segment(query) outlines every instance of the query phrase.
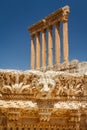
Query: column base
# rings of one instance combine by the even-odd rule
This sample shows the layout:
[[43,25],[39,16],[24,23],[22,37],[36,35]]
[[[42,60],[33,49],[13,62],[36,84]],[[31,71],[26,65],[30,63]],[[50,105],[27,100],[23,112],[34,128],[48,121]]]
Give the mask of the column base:
[[40,71],[41,69],[42,68],[37,68],[34,70],[36,70]]
[[49,66],[48,64],[47,69],[48,70],[53,70],[53,65]]
[[45,67],[41,67],[41,71],[45,72],[47,68],[46,65]]

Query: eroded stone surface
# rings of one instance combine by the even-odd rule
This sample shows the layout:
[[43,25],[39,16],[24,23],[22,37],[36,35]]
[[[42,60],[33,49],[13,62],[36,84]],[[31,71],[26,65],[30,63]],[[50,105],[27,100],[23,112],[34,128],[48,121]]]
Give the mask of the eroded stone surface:
[[62,128],[70,128],[72,129],[77,128],[78,122],[79,124],[78,128],[83,128],[85,129],[87,125],[87,73],[71,73],[60,71],[56,71],[50,70],[45,72],[39,71],[32,71],[34,70],[26,71],[6,70],[0,70],[0,128],[4,127],[9,128],[27,128],[38,128],[41,126],[42,129],[47,128],[51,129],[52,127],[57,129],[57,128],[61,129]]
[[86,80],[87,75],[86,74],[74,73],[75,74],[65,72],[47,71],[48,72],[34,71],[28,71],[24,72],[20,71],[6,71],[8,72],[1,71],[0,74],[0,93],[1,95],[6,94],[29,94],[34,96],[32,97],[38,98],[36,97],[42,98],[44,97],[48,98],[52,98],[60,96],[83,96],[85,92],[83,91],[87,88],[85,88]]

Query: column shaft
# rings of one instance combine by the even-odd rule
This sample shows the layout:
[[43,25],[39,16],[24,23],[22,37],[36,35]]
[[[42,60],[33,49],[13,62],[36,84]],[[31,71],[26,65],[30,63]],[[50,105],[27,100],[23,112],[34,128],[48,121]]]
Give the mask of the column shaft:
[[34,69],[35,61],[35,48],[34,41],[34,37],[32,37],[31,40],[31,69]]
[[34,127],[30,127],[30,130],[34,130]]
[[59,23],[57,23],[55,29],[55,60],[56,64],[60,64],[60,34],[59,27]]
[[12,130],[16,130],[16,127],[13,127]]
[[1,130],[5,129],[1,126],[0,129]]
[[39,32],[36,36],[36,69],[39,69],[40,67],[40,34]]
[[24,130],[28,130],[28,128],[24,128]]
[[57,127],[54,127],[53,130],[57,130]]
[[46,34],[45,29],[42,33],[42,66],[43,68],[46,67]]
[[48,66],[52,66],[53,64],[53,60],[52,47],[53,49],[52,40],[52,28],[51,26],[48,30]]
[[69,22],[65,21],[63,23],[63,54],[64,62],[67,63],[68,63],[68,23]]

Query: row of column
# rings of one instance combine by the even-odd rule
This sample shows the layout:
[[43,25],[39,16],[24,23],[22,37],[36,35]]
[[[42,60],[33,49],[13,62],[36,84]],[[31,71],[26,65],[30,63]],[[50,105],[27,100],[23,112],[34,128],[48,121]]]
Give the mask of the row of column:
[[[34,36],[31,37],[31,69],[34,69],[35,65],[35,54],[36,56],[36,69],[39,69],[40,67],[40,47],[41,49],[40,44],[40,33],[39,31],[36,35],[36,52],[35,49]],[[68,60],[68,22],[66,21],[67,22],[63,22],[63,58],[64,62],[66,62],[67,64]],[[55,60],[56,64],[58,64],[59,66],[60,62],[60,28],[59,24],[61,23],[57,23],[55,26]],[[53,45],[52,41],[53,43],[52,30],[52,26],[50,27],[48,27],[48,64],[49,68],[51,66],[53,66],[53,55],[52,48],[53,50]],[[44,29],[42,32],[42,67],[45,68],[46,66],[46,32]]]

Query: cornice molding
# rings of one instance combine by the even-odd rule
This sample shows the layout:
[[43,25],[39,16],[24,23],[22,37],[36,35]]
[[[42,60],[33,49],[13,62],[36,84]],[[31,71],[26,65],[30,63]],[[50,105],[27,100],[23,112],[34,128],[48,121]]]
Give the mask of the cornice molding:
[[63,6],[65,7],[61,8],[58,10],[49,15],[35,24],[34,24],[27,29],[30,31],[30,35],[34,35],[38,32],[42,32],[42,30],[46,29],[50,26],[54,26],[55,24],[55,23],[59,22],[68,21],[68,15],[70,11],[70,10],[69,6]]

